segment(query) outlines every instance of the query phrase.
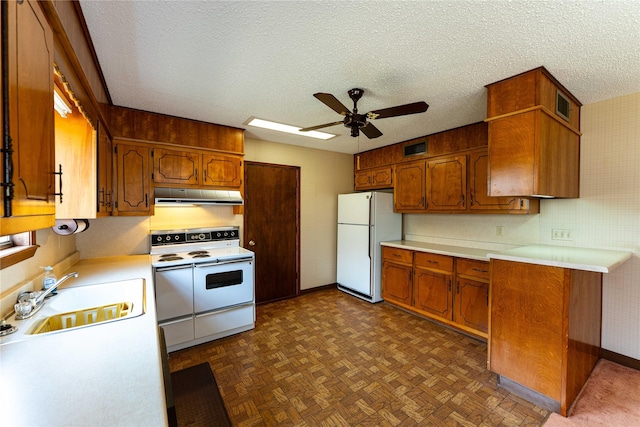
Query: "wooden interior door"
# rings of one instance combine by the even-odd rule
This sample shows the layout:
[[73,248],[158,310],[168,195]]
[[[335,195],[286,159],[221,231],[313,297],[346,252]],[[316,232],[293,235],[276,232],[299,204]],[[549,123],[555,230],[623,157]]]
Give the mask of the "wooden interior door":
[[256,304],[293,297],[299,295],[299,232],[300,202],[299,187],[300,167],[249,162],[245,162],[245,204],[244,227],[244,246],[255,253],[255,282]]

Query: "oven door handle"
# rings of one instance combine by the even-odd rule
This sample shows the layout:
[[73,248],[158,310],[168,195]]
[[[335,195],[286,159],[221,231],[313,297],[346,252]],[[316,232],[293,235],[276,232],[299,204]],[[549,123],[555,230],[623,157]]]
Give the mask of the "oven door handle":
[[184,265],[168,267],[158,267],[154,270],[157,272],[169,271],[174,270],[189,269],[193,266],[190,264],[186,265]]
[[206,263],[202,263],[195,264],[193,265],[197,268],[203,268],[207,267],[224,265],[229,264],[243,263],[252,261],[254,259],[251,257],[246,257],[242,258],[225,261],[212,262]]

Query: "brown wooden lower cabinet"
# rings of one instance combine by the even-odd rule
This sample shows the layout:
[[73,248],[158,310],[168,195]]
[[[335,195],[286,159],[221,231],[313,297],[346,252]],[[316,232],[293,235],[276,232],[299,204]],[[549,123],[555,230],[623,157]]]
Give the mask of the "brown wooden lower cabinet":
[[383,247],[382,250],[383,255],[382,276],[382,295],[383,299],[393,301],[400,304],[408,306],[412,305],[413,295],[413,264],[412,266],[413,255],[412,251],[397,248]]
[[487,339],[488,319],[489,262],[473,260],[419,251],[383,246],[382,289],[382,296],[385,301],[483,339]]
[[519,394],[526,394],[531,401],[531,390],[538,405],[560,413],[565,416],[601,356],[602,273],[491,259],[490,327],[488,353],[488,365],[490,370],[498,374],[502,384]]

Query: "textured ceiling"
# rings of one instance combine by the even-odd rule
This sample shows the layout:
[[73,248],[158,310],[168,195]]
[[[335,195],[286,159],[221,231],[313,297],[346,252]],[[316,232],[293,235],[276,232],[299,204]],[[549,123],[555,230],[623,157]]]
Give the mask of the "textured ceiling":
[[[542,65],[546,67],[583,105],[640,91],[640,0],[505,1],[501,0],[410,1],[80,1],[113,104],[247,129],[246,137],[349,153],[358,152],[483,120],[486,112],[486,85]],[[325,130],[339,135],[327,142],[244,126],[250,116],[306,127],[338,120],[342,117],[311,96],[317,92],[333,93],[346,107],[353,107],[346,91],[357,86],[366,91],[358,106],[361,112],[425,100],[431,108],[425,113],[373,121],[384,136],[374,139],[349,137],[349,130],[340,124]]]

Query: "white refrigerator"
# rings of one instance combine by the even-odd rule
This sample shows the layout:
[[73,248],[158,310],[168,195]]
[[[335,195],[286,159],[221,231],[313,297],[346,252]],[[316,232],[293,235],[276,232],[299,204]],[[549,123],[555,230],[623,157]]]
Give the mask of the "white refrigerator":
[[360,192],[362,193],[342,194],[338,195],[337,269],[337,277],[338,289],[373,303],[382,301],[381,292],[381,249],[380,242],[387,241],[400,240],[402,232],[402,215],[393,212],[393,194],[382,192]]

